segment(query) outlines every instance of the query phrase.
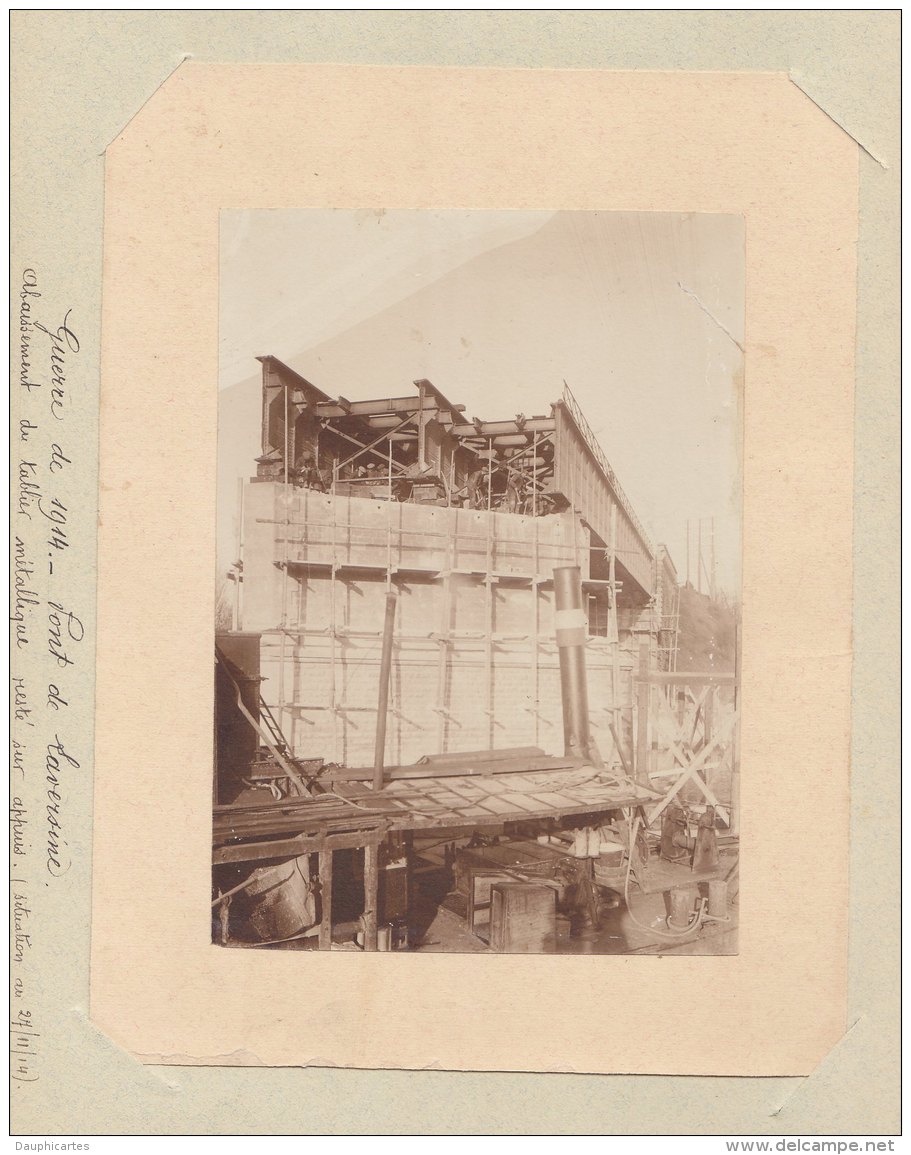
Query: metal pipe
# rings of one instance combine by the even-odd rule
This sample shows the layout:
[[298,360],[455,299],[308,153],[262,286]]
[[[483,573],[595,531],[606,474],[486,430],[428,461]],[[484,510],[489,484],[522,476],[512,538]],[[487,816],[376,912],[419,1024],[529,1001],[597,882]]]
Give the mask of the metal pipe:
[[585,654],[587,627],[582,598],[581,569],[577,566],[554,567],[555,611],[556,640],[559,657],[565,750],[567,756],[589,759],[592,753],[592,744],[588,707]]
[[384,760],[393,641],[397,596],[396,591],[391,591],[386,594],[386,602],[378,695],[373,783],[373,788],[376,792],[382,789],[384,778]]

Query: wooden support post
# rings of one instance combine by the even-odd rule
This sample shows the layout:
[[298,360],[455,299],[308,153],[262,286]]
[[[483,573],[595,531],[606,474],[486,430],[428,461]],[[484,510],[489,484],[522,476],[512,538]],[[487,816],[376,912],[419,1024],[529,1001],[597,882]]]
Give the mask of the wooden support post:
[[[343,752],[339,738],[338,681],[336,665],[337,659],[337,650],[338,614],[337,610],[338,562],[337,504],[333,501],[331,505],[331,570],[329,576],[329,624],[328,632],[330,665],[329,672],[329,705],[331,720],[332,744],[333,760],[337,762],[343,759]],[[335,462],[333,468],[335,473]]]
[[281,553],[281,594],[278,687],[278,698],[276,711],[280,728],[284,729],[285,691],[285,647],[287,624],[289,542],[291,521],[290,509],[289,472],[290,436],[289,431],[289,391],[286,385],[284,391],[283,466],[283,483],[282,499],[284,506],[283,531],[283,541]]
[[321,908],[321,920],[319,932],[319,950],[327,950],[331,949],[332,935],[332,897],[333,875],[333,856],[334,852],[330,849],[320,850],[319,857],[319,873]]
[[378,792],[383,789],[385,748],[388,711],[389,690],[391,675],[397,592],[391,591],[386,594],[386,603],[379,678],[374,762],[373,789]]
[[538,467],[537,465],[538,435],[536,430],[533,439],[533,474],[532,497],[532,516],[537,518],[537,500],[538,486],[537,473]]
[[729,828],[732,835],[739,836],[740,830],[740,767],[739,748],[740,734],[739,715],[733,730],[731,755],[732,761],[731,808]]
[[[385,587],[388,596],[392,589],[393,558],[392,537],[393,532],[392,525],[393,507],[391,499],[391,480],[390,483],[390,497],[386,504],[386,570]],[[401,547],[401,534],[398,543],[399,564],[403,562]]]
[[495,730],[493,710],[494,682],[494,599],[493,574],[495,546],[493,536],[493,520],[491,516],[492,486],[492,463],[493,459],[492,438],[489,443],[488,488],[488,516],[486,520],[486,554],[484,582],[485,592],[485,709],[487,721],[488,746],[492,748],[495,740]]
[[540,587],[538,577],[540,569],[539,524],[536,517],[533,523],[533,551],[531,593],[533,601],[533,630],[531,643],[532,655],[532,697],[534,724],[534,744],[538,746],[540,724],[539,709],[540,687]]
[[494,593],[493,578],[489,570],[490,562],[488,562],[488,571],[484,576],[485,602],[485,703],[484,710],[487,720],[488,747],[493,748],[495,740],[494,707],[494,659],[495,655],[493,635],[494,627]]
[[438,730],[437,753],[444,753],[446,741],[446,702],[447,672],[451,663],[451,649],[450,644],[452,608],[452,585],[451,568],[452,564],[449,553],[450,540],[447,536],[445,544],[445,566],[440,588],[441,608],[440,634],[438,640],[437,697]]
[[619,733],[612,721],[609,727],[624,774],[628,779],[632,780],[633,776],[629,765],[624,754]]
[[379,844],[374,842],[364,847],[364,950],[374,952],[378,949],[377,937],[378,927],[379,879]]
[[610,513],[609,574],[609,610],[608,637],[611,655],[612,731],[618,755],[623,762],[624,757],[619,744],[619,736],[621,728],[620,705],[620,664],[616,569],[616,560],[618,529],[617,522],[617,504],[612,501]]
[[237,501],[238,517],[237,552],[237,566],[235,567],[233,629],[237,631],[242,630],[243,610],[243,566],[244,544],[244,499],[245,491],[243,478],[238,478],[238,497]]
[[707,746],[713,738],[714,718],[714,709],[716,689],[714,686],[708,686],[706,694],[703,709],[703,719],[704,741]]
[[283,481],[286,488],[289,480],[289,464],[290,442],[289,419],[289,388],[285,384],[284,391],[284,427],[283,431],[284,435],[283,460]]
[[419,398],[418,425],[418,463],[421,470],[425,469],[426,465],[426,439],[425,398],[426,386],[422,380],[417,383]]
[[648,743],[649,730],[650,686],[646,679],[649,672],[649,648],[647,642],[640,641],[639,652],[639,677],[637,696],[638,718],[636,753],[636,780],[643,785],[648,785],[650,780],[648,771],[649,753]]

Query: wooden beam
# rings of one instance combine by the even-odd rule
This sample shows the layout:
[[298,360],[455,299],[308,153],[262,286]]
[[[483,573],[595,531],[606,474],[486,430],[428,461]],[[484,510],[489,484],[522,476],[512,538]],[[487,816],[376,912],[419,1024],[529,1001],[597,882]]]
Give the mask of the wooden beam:
[[364,921],[364,951],[377,952],[379,885],[379,846],[375,843],[364,848],[364,898],[365,908],[363,917]]
[[423,395],[425,400],[425,408],[434,408],[433,402],[427,407],[426,397],[432,398],[436,408],[442,413],[448,411],[463,412],[465,405],[453,405],[448,400],[428,379],[416,379],[413,383]]
[[516,434],[522,432],[553,432],[555,428],[554,418],[527,418],[522,425],[521,429],[515,420],[487,422],[457,424],[453,425],[451,432],[456,436],[468,438],[477,437],[493,437],[505,434]]
[[658,685],[702,686],[713,685],[734,685],[737,679],[735,674],[728,673],[698,672],[689,673],[683,672],[672,673],[664,672],[647,672],[643,674],[641,669],[635,676],[638,681],[646,681],[651,684]]
[[[343,408],[338,402],[330,399],[317,404],[317,413],[322,417],[368,417],[401,414],[414,414],[420,411],[420,399],[413,397],[397,397],[363,401],[347,401],[347,408]],[[465,406],[426,400],[425,405],[425,412],[464,412]]]
[[[358,419],[372,429],[392,429],[396,428],[402,424],[401,415],[392,414],[390,415],[373,415]],[[406,415],[409,419],[413,419],[410,415]]]
[[[384,465],[388,462],[386,454],[379,451],[375,448],[366,446],[360,441],[343,430],[323,422],[323,428],[329,432],[346,440],[359,448],[362,453],[368,453],[382,461]],[[382,441],[387,440],[387,435],[383,435],[374,442],[374,445]],[[346,460],[346,463],[361,455],[355,454]]]
[[319,873],[321,908],[321,920],[319,934],[319,950],[327,950],[331,949],[332,935],[332,896],[333,874],[333,860],[334,850],[326,849],[319,852]]
[[[483,777],[493,775],[577,768],[586,764],[580,759],[552,757],[544,754],[522,755],[516,758],[488,759],[482,756],[475,759],[449,763],[424,763],[412,766],[386,768],[385,778],[390,781],[424,781],[429,779],[470,776]],[[373,768],[353,768],[343,767],[331,772],[330,779],[333,783],[371,781]]]
[[255,358],[264,365],[264,372],[271,372],[277,377],[281,377],[285,380],[274,382],[277,386],[285,388],[297,388],[304,392],[310,399],[311,403],[315,402],[319,404],[333,401],[327,394],[294,370],[272,355],[260,355]]
[[521,447],[526,450],[530,443],[528,437],[523,433],[508,434],[504,434],[494,437],[493,444],[496,447],[501,447],[512,448]]
[[265,842],[250,842],[216,847],[213,852],[213,864],[220,865],[254,862],[277,858],[296,857],[302,854],[317,853],[325,849],[361,849],[370,841],[376,841],[378,837],[376,830],[343,834],[307,834]]
[[[387,439],[388,434],[382,433],[362,447],[358,452],[351,455],[346,459],[338,464],[338,469],[342,468],[366,452],[373,451],[378,444]],[[410,418],[406,416],[404,419],[398,421],[393,427],[393,431],[403,426],[409,422]],[[386,456],[382,454],[384,461],[386,460]]]
[[636,781],[647,786],[650,782],[649,773],[649,752],[648,748],[650,687],[648,679],[649,663],[649,644],[640,640],[639,651],[639,683],[637,693],[638,718],[636,756]]

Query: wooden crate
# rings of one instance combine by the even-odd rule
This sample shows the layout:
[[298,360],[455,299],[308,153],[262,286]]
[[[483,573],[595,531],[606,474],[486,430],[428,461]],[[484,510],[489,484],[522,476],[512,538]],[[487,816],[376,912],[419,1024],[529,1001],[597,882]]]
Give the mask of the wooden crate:
[[467,921],[469,930],[484,941],[489,943],[490,933],[491,888],[495,882],[516,881],[515,877],[508,872],[501,872],[481,868],[468,871],[468,892]]
[[502,953],[553,953],[556,948],[556,913],[555,892],[551,887],[523,882],[494,882],[491,887],[490,945],[493,950]]
[[467,896],[470,892],[470,879],[477,870],[498,871],[518,870],[522,872],[552,877],[561,856],[553,847],[541,845],[530,840],[516,840],[472,849],[462,848],[457,851],[455,863],[455,888]]

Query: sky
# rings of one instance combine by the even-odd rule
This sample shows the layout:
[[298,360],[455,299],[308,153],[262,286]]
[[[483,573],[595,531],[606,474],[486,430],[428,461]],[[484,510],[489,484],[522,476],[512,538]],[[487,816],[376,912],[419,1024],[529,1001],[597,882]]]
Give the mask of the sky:
[[412,393],[414,379],[428,377],[453,403],[465,403],[468,416],[491,420],[546,413],[568,382],[652,540],[667,544],[682,580],[687,570],[687,521],[691,523],[690,572],[695,583],[695,524],[702,518],[705,559],[713,519],[717,586],[736,596],[740,571],[740,494],[744,319],[744,231],[741,217],[703,214],[369,210],[262,210],[222,212],[219,343],[220,387],[220,487],[233,503],[237,476],[250,475],[258,441],[259,355],[274,354],[329,394],[356,399]]

